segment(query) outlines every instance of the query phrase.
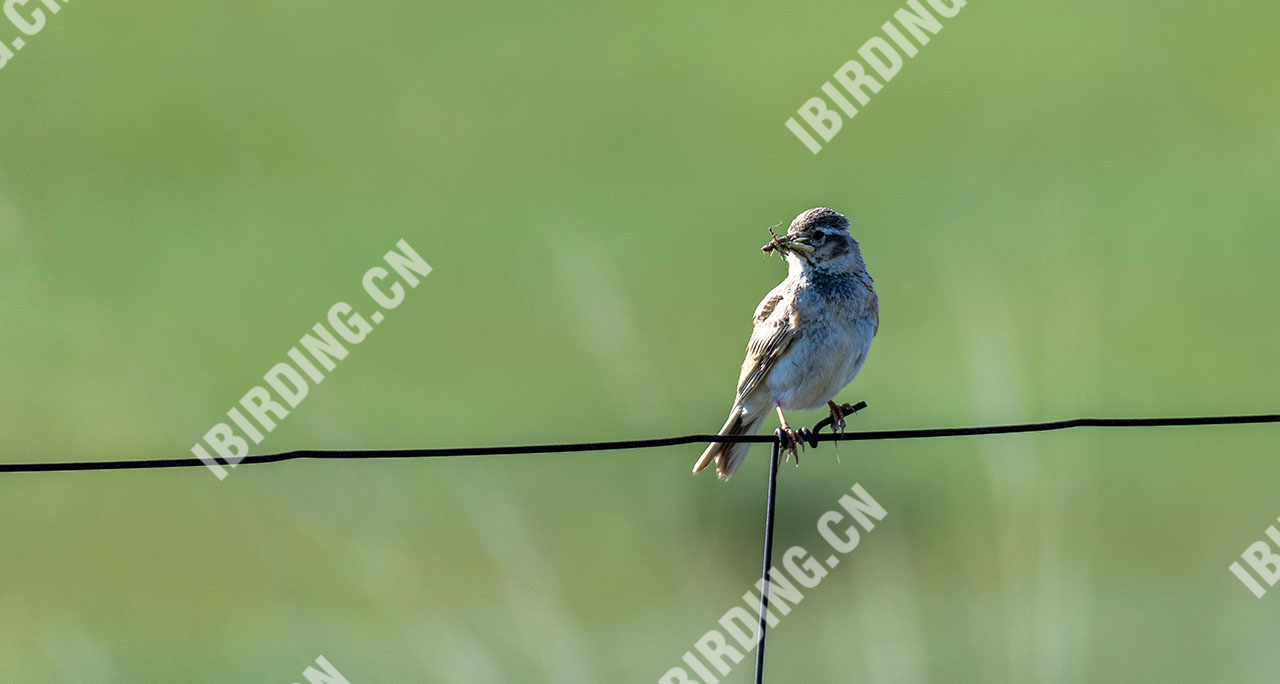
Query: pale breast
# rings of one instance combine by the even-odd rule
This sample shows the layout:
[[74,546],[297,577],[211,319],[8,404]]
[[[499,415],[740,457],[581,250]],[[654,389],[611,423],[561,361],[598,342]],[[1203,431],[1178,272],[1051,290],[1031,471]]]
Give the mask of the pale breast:
[[864,363],[874,334],[878,315],[874,292],[857,281],[842,279],[838,282],[813,283],[797,292],[797,305],[802,314],[803,335],[773,369],[766,384],[773,401],[782,405],[783,409],[812,410],[822,407],[852,381]]

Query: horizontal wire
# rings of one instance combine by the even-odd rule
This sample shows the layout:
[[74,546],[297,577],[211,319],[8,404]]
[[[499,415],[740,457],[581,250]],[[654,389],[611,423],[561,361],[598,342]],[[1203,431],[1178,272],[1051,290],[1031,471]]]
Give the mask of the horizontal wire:
[[[657,448],[702,443],[772,443],[779,440],[775,435],[735,435],[695,434],[675,437],[612,441],[514,446],[371,450],[298,450],[273,454],[245,456],[237,465],[263,464],[305,459],[323,459],[346,460],[431,458],[502,455],[568,453]],[[966,427],[867,431],[815,435],[818,442],[874,441],[1044,432],[1083,427],[1153,427],[1235,425],[1280,423],[1280,414],[1261,414],[1202,417],[1162,418],[1084,418],[1021,424]],[[206,467],[200,458],[188,458],[7,464],[0,463],[0,473],[84,471]]]

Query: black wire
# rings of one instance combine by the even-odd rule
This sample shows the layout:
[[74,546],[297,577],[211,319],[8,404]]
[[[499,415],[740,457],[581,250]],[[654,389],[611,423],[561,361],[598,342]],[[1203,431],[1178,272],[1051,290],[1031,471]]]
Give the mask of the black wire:
[[[274,454],[245,456],[237,465],[262,464],[304,459],[334,459],[339,460],[433,458],[498,455],[566,453],[655,448],[700,443],[774,443],[778,439],[772,435],[724,436],[709,434],[695,434],[667,438],[556,444],[513,446],[339,451],[335,450],[298,450]],[[1150,427],[1232,425],[1280,423],[1280,414],[1163,418],[1085,418],[1036,423],[967,427],[868,431],[817,435],[816,441],[872,441],[1041,432],[1084,427]],[[205,463],[197,457],[166,459],[0,464],[0,473],[81,471],[205,467]]]
[[768,612],[772,561],[778,472],[781,450],[780,442],[775,440],[772,448],[767,493],[763,568],[761,584],[761,595],[758,624],[758,634],[754,683],[763,684],[763,680]]

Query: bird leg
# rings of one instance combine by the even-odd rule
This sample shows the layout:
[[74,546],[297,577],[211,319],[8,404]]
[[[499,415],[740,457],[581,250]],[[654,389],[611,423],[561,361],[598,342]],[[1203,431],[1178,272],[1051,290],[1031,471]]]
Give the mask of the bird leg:
[[776,406],[781,425],[777,432],[781,445],[788,453],[787,461],[794,455],[797,467],[799,465],[800,455],[800,447],[806,443],[812,444],[816,443],[816,439],[811,431],[807,428],[802,428],[798,430],[791,428],[780,405]]
[[829,401],[828,404],[833,422],[832,425],[833,430],[837,429],[842,435],[846,427],[846,423],[845,419],[846,413],[841,406],[837,405],[833,401]]
[[[853,405],[847,404],[837,405],[833,401],[829,401],[830,416],[818,422],[813,429],[815,434],[821,431],[823,427],[831,426],[833,434],[838,433],[843,436],[846,425],[845,417],[854,414],[867,406],[866,402],[861,401]],[[834,447],[836,458],[839,463],[838,440]]]
[[847,403],[839,405],[829,401],[830,416],[818,422],[815,426],[813,431],[816,433],[820,432],[824,427],[830,426],[833,433],[838,432],[842,435],[846,426],[845,418],[865,408],[867,404],[861,401],[856,404],[851,405]]

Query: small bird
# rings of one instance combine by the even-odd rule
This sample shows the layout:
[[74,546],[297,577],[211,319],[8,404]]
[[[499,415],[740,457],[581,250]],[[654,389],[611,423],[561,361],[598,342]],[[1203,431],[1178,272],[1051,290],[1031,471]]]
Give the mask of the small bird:
[[[878,299],[856,240],[850,235],[847,217],[829,208],[814,208],[797,215],[784,236],[775,236],[761,251],[778,253],[788,262],[789,275],[762,300],[755,312],[754,327],[740,375],[735,402],[719,435],[755,435],[771,409],[777,411],[789,454],[799,459],[798,446],[800,434],[789,426],[784,411],[813,410],[826,404],[830,409],[833,428],[844,429],[844,418],[853,407],[838,405],[831,400],[854,379],[864,363],[879,324]],[[751,445],[747,443],[713,443],[700,457],[692,470],[696,474],[714,461],[719,478],[726,481],[737,470]]]

